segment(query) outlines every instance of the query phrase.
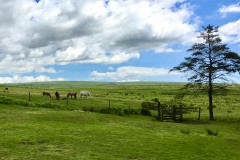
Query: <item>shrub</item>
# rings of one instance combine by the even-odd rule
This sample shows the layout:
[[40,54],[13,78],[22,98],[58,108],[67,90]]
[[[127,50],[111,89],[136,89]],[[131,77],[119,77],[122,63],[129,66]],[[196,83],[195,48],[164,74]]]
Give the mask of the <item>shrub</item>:
[[100,108],[99,112],[105,114],[111,114],[113,112],[113,108],[109,107],[102,107],[104,108]]
[[157,106],[156,108],[156,103],[152,102],[153,103],[147,102],[142,102],[141,105],[141,107],[147,109],[152,110],[156,110]]
[[140,115],[141,113],[139,108],[130,108],[129,106],[128,110],[126,107],[123,111],[123,113],[126,115],[132,115],[130,114],[135,115]]
[[143,108],[141,110],[141,114],[147,116],[152,116],[151,111],[147,109]]
[[94,107],[88,107],[84,106],[82,109],[83,111],[96,112],[97,112],[96,108]]
[[155,102],[160,102],[158,98],[154,98],[154,99],[151,100]]
[[3,96],[1,96],[0,99],[0,104],[12,104],[25,106],[29,106],[30,104],[30,103],[19,99],[11,98]]

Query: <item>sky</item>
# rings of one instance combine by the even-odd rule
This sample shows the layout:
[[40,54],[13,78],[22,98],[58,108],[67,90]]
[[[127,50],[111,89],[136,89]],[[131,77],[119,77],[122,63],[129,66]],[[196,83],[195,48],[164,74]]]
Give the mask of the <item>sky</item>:
[[[233,51],[240,54],[240,0],[80,0],[0,0],[0,83],[17,83],[51,81],[99,81],[118,82],[141,81],[180,82],[186,82],[188,75],[183,73],[173,72],[169,73],[169,70],[181,63],[190,53],[186,52],[192,45],[198,41],[197,37],[203,26],[211,25],[215,26],[219,26],[219,34],[223,42]],[[230,77],[234,83],[240,83],[240,79],[238,75],[234,75]]]

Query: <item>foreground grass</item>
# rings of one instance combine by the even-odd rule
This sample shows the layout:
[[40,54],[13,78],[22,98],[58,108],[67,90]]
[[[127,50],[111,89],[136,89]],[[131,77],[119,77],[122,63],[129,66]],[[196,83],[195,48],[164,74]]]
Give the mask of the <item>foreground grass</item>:
[[[240,155],[239,149],[240,145],[240,137],[239,133],[240,129],[239,121],[230,119],[226,121],[205,122],[198,124],[192,123],[186,124],[167,122],[156,122],[152,117],[134,116],[130,116],[124,117],[77,111],[69,111],[7,105],[0,105],[0,159],[94,159],[186,159],[196,159],[201,160],[210,159],[238,159]],[[208,130],[215,132],[217,134],[210,134]]]

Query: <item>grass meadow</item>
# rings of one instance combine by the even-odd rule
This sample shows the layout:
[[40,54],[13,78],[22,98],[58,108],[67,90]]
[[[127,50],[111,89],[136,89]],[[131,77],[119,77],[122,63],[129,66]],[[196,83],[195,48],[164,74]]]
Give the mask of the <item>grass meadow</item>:
[[[215,121],[209,121],[207,107],[208,103],[206,95],[193,96],[193,93],[188,93],[181,99],[181,103],[187,106],[196,106],[201,107],[201,121],[196,121],[198,114],[195,112],[188,113],[183,115],[185,121],[181,123],[176,123],[171,121],[161,122],[156,120],[154,110],[151,116],[144,116],[136,113],[140,111],[142,101],[150,101],[155,98],[159,99],[161,103],[172,103],[176,101],[175,97],[181,93],[180,89],[185,84],[179,83],[150,83],[145,82],[131,83],[84,82],[48,82],[44,83],[34,83],[22,84],[0,85],[0,159],[101,159],[164,159],[168,160],[175,159],[192,159],[203,160],[208,159],[235,160],[239,159],[240,155],[239,149],[240,145],[240,98],[239,100],[240,89],[240,85],[230,85],[227,94],[219,94],[214,97],[214,105]],[[91,99],[83,98],[65,100],[56,100],[54,96],[55,91],[59,91],[61,99],[66,97],[67,93],[71,91],[79,92],[81,90],[85,90],[90,91],[92,95]],[[112,108],[110,114],[102,114],[97,112],[105,109],[102,108]],[[42,96],[43,91],[51,92],[52,100]],[[130,114],[124,110],[130,110],[135,111]],[[84,111],[87,107],[90,111]],[[4,88],[8,88],[7,92]]]

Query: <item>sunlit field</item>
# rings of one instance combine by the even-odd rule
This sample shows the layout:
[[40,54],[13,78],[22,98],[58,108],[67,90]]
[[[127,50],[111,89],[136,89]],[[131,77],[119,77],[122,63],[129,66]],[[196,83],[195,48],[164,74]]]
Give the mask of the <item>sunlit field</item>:
[[[240,143],[240,98],[239,100],[240,89],[240,85],[231,85],[227,94],[219,94],[214,97],[214,107],[215,121],[209,121],[207,108],[208,104],[207,96],[202,94],[196,97],[191,93],[187,94],[181,99],[181,103],[188,107],[201,107],[201,120],[197,121],[198,114],[194,112],[183,114],[184,121],[180,123],[176,123],[172,121],[159,122],[156,118],[156,112],[152,110],[152,116],[145,116],[138,114],[141,109],[141,103],[144,101],[151,101],[156,98],[162,103],[173,103],[180,100],[174,98],[182,92],[179,89],[183,87],[184,83],[118,83],[96,82],[49,82],[47,83],[38,83],[3,85],[0,86],[0,119],[1,123],[0,142],[1,146],[0,151],[0,159],[205,159],[238,159],[240,155],[239,151]],[[62,100],[70,91],[74,92],[78,92],[77,99]],[[80,98],[79,93],[81,90],[90,91],[92,96],[89,100],[86,97]],[[102,108],[112,108],[117,111],[103,114],[98,111]],[[42,91],[47,91],[51,93],[52,97],[51,99],[42,96]],[[60,100],[56,100],[54,94],[57,90],[60,94]],[[134,110],[130,113],[123,112],[126,110]]]

